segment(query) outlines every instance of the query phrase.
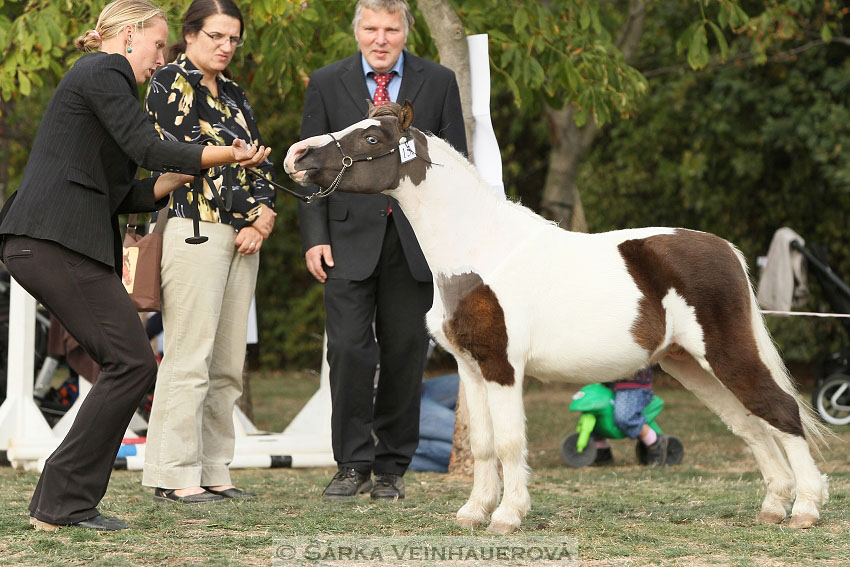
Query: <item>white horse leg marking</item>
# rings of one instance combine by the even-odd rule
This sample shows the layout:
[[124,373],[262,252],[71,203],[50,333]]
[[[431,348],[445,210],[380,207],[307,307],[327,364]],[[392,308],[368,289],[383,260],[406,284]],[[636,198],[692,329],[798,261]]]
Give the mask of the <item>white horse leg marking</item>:
[[470,419],[469,428],[469,438],[474,461],[473,487],[468,500],[457,512],[456,520],[459,525],[470,529],[487,521],[491,513],[495,509],[499,499],[500,483],[497,457],[495,449],[493,425],[488,404],[488,393],[483,379],[474,361],[469,361],[463,356],[456,356],[460,376],[465,391],[467,407]]
[[525,426],[525,415],[522,397],[522,368],[518,367],[513,385],[507,386],[488,381],[487,386],[491,417],[494,427],[496,448],[502,467],[504,490],[501,503],[492,516],[488,531],[502,534],[511,532],[519,528],[522,520],[530,508],[530,497],[527,487],[530,473],[526,460],[527,456]]
[[819,518],[819,509],[828,498],[828,488],[826,475],[821,475],[811,455],[806,439],[798,436],[776,431],[774,435],[784,449],[796,480],[796,496],[789,526],[795,528],[807,528],[816,524]]
[[680,382],[708,407],[719,416],[732,432],[743,439],[750,448],[765,481],[767,493],[762,505],[759,520],[766,523],[778,523],[785,519],[787,509],[793,499],[794,479],[789,463],[777,446],[767,428],[775,430],[760,418],[749,412],[733,394],[712,374],[707,372],[691,355],[681,359],[665,358],[661,361],[662,368]]

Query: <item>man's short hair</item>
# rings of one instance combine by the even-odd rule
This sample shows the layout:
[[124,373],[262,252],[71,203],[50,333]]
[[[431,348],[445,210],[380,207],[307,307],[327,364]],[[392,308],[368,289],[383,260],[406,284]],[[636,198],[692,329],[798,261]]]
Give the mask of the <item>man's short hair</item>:
[[358,0],[355,10],[352,27],[356,37],[359,24],[362,17],[362,13],[363,9],[368,9],[374,11],[384,11],[392,13],[402,12],[402,19],[405,37],[407,37],[410,29],[415,23],[411,8],[406,0]]

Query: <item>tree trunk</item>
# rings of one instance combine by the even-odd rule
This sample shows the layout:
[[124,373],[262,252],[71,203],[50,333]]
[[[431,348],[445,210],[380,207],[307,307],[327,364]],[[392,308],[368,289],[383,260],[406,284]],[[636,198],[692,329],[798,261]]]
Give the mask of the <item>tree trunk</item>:
[[[583,157],[592,144],[599,130],[597,125],[590,121],[580,128],[575,124],[574,115],[577,110],[575,106],[569,105],[562,109],[553,109],[547,105],[546,110],[552,134],[552,148],[540,207],[542,216],[559,223],[562,228],[573,231],[587,232],[587,226],[576,180],[579,166]],[[628,63],[633,59],[642,35],[646,3],[637,1],[631,3],[627,20],[620,32],[617,44]]]
[[462,22],[450,4],[448,0],[419,0],[417,4],[428,26],[439,53],[440,63],[454,71],[458,82],[470,161],[474,161],[471,144],[474,127],[471,105],[471,82],[469,52],[466,36]]
[[[471,144],[474,127],[471,105],[471,80],[468,44],[462,22],[447,0],[420,0],[416,3],[424,17],[438,50],[441,64],[451,69],[455,72],[459,87],[470,161],[474,161]],[[448,472],[471,476],[473,459],[469,442],[469,418],[466,406],[464,389],[461,382],[459,387],[452,452]]]
[[455,474],[467,476],[473,476],[473,471],[474,459],[471,450],[469,439],[469,415],[466,400],[465,391],[461,383],[459,386],[455,420],[455,428],[453,436],[453,442],[448,471],[451,474]]

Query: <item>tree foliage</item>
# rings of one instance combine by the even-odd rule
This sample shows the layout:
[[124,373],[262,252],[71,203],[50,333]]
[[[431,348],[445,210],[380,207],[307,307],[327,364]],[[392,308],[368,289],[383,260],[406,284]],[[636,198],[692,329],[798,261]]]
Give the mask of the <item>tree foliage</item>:
[[[576,106],[575,122],[606,126],[578,176],[588,222],[594,230],[654,224],[669,224],[715,231],[738,242],[749,258],[763,252],[774,228],[788,223],[809,238],[829,244],[840,272],[850,277],[850,252],[841,238],[848,209],[848,85],[846,7],[833,0],[683,0],[647,2],[647,28],[635,61],[628,65],[615,42],[632,4],[626,0],[603,2],[596,0],[449,0],[469,32],[490,34],[493,123],[502,148],[506,188],[533,208],[539,201],[553,133],[542,108]],[[354,1],[239,0],[246,22],[246,41],[231,66],[236,78],[246,89],[260,121],[262,134],[278,156],[298,137],[305,84],[310,72],[357,49],[351,29]],[[0,189],[10,194],[20,177],[41,114],[57,81],[76,58],[71,41],[93,25],[106,0],[0,0]],[[262,362],[267,367],[318,366],[322,325],[321,288],[305,271],[297,230],[295,200],[279,197],[276,231],[263,247],[258,293]],[[411,52],[438,59],[438,54],[421,16],[407,41]],[[161,0],[170,15],[172,39],[179,33],[179,21],[189,0]]]
[[[850,205],[850,49],[841,43],[824,44],[819,37],[823,26],[814,18],[799,22],[795,36],[781,44],[783,51],[766,51],[763,65],[751,49],[751,35],[729,36],[729,62],[711,61],[702,72],[692,73],[677,66],[677,54],[658,41],[662,29],[675,29],[681,22],[681,12],[659,8],[653,15],[642,52],[646,55],[636,64],[649,78],[649,91],[633,121],[617,123],[605,131],[582,166],[580,178],[588,221],[594,231],[637,226],[678,226],[714,232],[738,244],[750,262],[752,273],[757,274],[755,258],[766,253],[775,230],[788,225],[810,243],[827,247],[834,271],[850,282],[850,248],[846,238]],[[835,321],[794,319],[772,320],[787,357],[806,360],[833,346],[841,334]],[[814,280],[809,310],[830,311]]]

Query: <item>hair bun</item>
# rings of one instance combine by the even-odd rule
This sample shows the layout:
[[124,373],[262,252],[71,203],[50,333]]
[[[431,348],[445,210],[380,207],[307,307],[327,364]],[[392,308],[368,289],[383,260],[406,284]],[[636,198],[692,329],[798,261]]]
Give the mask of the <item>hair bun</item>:
[[87,53],[97,51],[99,50],[102,44],[102,38],[100,33],[94,29],[89,29],[82,35],[77,38],[75,42],[75,47],[80,51]]

